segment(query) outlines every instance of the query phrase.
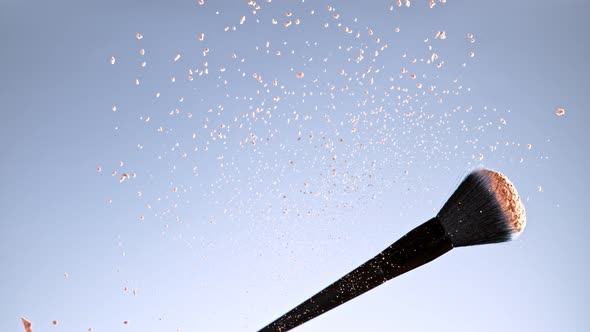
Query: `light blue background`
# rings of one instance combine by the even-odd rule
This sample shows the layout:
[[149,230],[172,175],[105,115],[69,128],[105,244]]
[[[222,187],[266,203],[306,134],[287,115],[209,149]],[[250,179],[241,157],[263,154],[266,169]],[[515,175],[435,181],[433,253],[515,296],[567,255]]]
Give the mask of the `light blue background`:
[[[586,1],[449,1],[428,10],[426,1],[412,1],[412,7],[388,9],[392,1],[260,1],[261,8],[255,16],[245,1],[207,1],[203,7],[192,1],[2,1],[0,5],[0,139],[1,145],[0,184],[0,331],[22,331],[21,315],[33,322],[34,331],[238,331],[255,331],[368,259],[415,226],[435,215],[460,178],[479,165],[503,171],[516,185],[527,207],[528,225],[520,239],[507,244],[458,249],[298,328],[302,331],[589,331],[587,209],[589,120],[588,5]],[[449,89],[439,104],[431,92],[398,105],[408,93],[386,90],[392,85],[408,88],[411,95],[436,84],[438,92]],[[429,58],[433,51],[445,62],[440,70],[410,58]],[[208,60],[209,75],[187,81],[188,69],[202,66]],[[273,117],[241,118],[263,103]],[[209,134],[223,123],[225,140],[213,140]],[[401,67],[419,75],[418,79],[399,78]],[[137,177],[119,184],[120,173],[137,173]],[[303,23],[286,28],[281,23],[297,17]],[[433,39],[438,30],[446,30],[447,40]],[[251,76],[261,74],[271,93]],[[362,63],[355,63],[361,47],[366,49]],[[350,119],[361,117],[356,133]],[[248,138],[252,131],[258,136],[254,147]],[[363,71],[372,66],[374,71],[360,80]],[[554,114],[557,107],[567,110],[563,117]],[[476,42],[470,45],[466,35],[473,32]],[[384,44],[389,45],[375,57],[373,52]],[[238,31],[222,31],[227,26],[236,26]],[[370,115],[381,105],[384,111]],[[180,115],[168,115],[178,107]],[[212,50],[203,58],[204,47]]]

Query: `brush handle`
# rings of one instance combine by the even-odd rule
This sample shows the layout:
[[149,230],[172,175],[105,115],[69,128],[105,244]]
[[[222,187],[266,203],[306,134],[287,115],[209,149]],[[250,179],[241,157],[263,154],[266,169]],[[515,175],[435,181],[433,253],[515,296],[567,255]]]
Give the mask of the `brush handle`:
[[435,217],[414,229],[374,257],[276,320],[258,332],[284,332],[296,327],[400,275],[435,259],[453,248],[451,241],[447,238],[446,233],[439,220]]

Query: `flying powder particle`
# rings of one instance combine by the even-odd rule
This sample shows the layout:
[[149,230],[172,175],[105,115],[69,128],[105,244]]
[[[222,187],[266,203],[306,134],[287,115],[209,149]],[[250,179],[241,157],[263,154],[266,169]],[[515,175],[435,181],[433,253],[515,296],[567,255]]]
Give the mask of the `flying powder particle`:
[[21,320],[24,326],[25,330],[25,332],[32,332],[32,323],[25,318],[23,317],[21,317]]

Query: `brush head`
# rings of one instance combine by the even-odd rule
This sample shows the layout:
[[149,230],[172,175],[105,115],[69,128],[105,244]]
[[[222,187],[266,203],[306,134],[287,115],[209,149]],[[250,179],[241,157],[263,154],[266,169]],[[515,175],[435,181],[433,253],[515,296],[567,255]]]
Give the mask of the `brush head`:
[[515,238],[524,230],[526,223],[526,216],[525,209],[513,184],[501,173],[485,169],[480,169],[469,174],[462,182],[437,215],[454,247],[504,242]]

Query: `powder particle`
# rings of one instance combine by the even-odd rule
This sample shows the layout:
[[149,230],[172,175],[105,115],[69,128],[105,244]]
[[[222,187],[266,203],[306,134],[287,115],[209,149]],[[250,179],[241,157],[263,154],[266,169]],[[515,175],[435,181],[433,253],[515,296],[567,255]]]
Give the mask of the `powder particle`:
[[25,330],[25,332],[32,332],[32,323],[25,318],[23,317],[21,317],[21,320],[24,326]]
[[57,320],[53,320],[52,323],[54,325],[58,325],[58,321]]
[[123,173],[120,178],[119,181],[121,183],[128,179],[129,177],[130,176],[126,173]]
[[559,109],[557,109],[555,113],[556,115],[561,116],[565,114],[565,110],[561,108]]

